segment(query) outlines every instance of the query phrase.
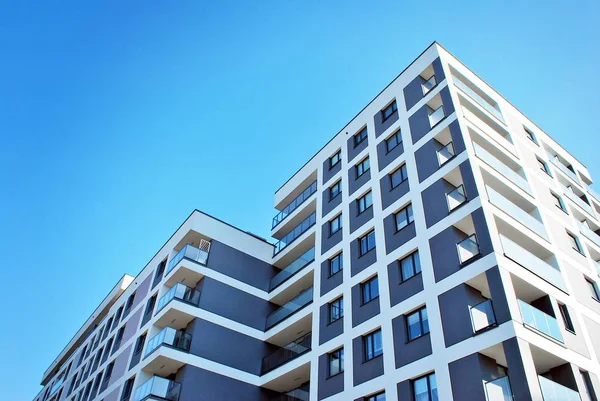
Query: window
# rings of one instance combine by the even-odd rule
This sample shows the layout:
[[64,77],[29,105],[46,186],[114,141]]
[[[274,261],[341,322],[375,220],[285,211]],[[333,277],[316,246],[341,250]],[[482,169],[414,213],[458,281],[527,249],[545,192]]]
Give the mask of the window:
[[386,400],[385,396],[385,392],[382,392],[377,394],[369,396],[364,398],[365,401],[384,401]]
[[387,120],[387,119],[393,115],[393,113],[397,111],[397,105],[395,100],[383,109],[381,111],[382,118],[382,122]]
[[113,330],[117,327],[120,320],[121,316],[123,312],[123,306],[121,306],[117,311],[114,318],[113,323],[112,330]]
[[378,276],[375,276],[367,281],[361,284],[361,290],[362,304],[365,304],[379,297],[378,280]]
[[544,172],[550,176],[551,176],[547,163],[540,159],[541,158],[536,158],[538,163],[539,168]]
[[426,308],[422,308],[406,316],[407,325],[408,333],[408,337],[409,341],[420,337],[430,332],[429,331],[428,318]]
[[586,278],[586,280],[590,289],[591,294],[593,299],[600,302],[600,292],[596,283],[595,282],[591,280]]
[[391,187],[392,189],[396,187],[406,180],[408,178],[407,175],[406,164],[402,164],[400,167],[391,173],[389,175],[391,183]]
[[412,206],[412,204],[408,204],[408,205],[399,211],[394,215],[396,224],[396,231],[399,231],[414,221]]
[[354,145],[355,147],[362,143],[362,142],[366,140],[368,135],[366,126],[354,135]]
[[551,194],[553,198],[555,206],[564,212],[568,214],[568,213],[563,201],[562,200],[559,196],[552,192],[551,193]]
[[155,278],[162,277],[166,267],[166,258],[165,260],[161,261],[156,271]]
[[379,329],[363,337],[364,352],[365,357],[365,361],[368,361],[378,356],[382,355],[382,338],[381,329]]
[[126,381],[123,387],[123,392],[121,397],[121,401],[128,401],[130,398],[133,390],[134,380],[135,382],[135,377],[136,376],[132,377]]
[[342,318],[343,316],[343,297],[341,297],[329,303],[329,323],[332,323]]
[[418,251],[416,251],[404,258],[399,261],[401,273],[401,277],[402,281],[405,281],[420,273],[421,269]]
[[396,131],[393,135],[386,139],[386,150],[388,153],[402,143],[401,131]]
[[117,333],[114,344],[112,352],[114,354],[119,348],[121,340],[122,340],[125,328],[125,326],[122,326]]
[[329,266],[330,276],[334,275],[335,274],[343,269],[343,262],[342,253],[341,253],[328,260],[330,261],[329,262]]
[[525,127],[523,127],[524,130],[527,138],[537,145],[538,145],[538,143],[535,136],[532,131],[531,131]]
[[575,329],[573,324],[569,313],[568,308],[565,304],[558,303],[559,310],[563,320],[566,329],[571,332],[575,333]]
[[358,209],[358,214],[362,213],[367,209],[372,206],[372,192],[370,191],[363,196],[357,199]]
[[359,163],[355,166],[356,170],[356,178],[360,177],[370,169],[370,162],[368,157]]
[[413,381],[413,392],[415,401],[438,401],[438,397],[435,373],[433,373],[426,376],[420,378]]
[[137,354],[141,352],[144,346],[145,341],[146,337],[146,334],[142,334],[136,341],[136,343],[134,349],[134,354]]
[[145,311],[145,315],[151,314],[153,312],[157,297],[156,293],[155,295],[150,298],[147,303]]
[[342,188],[342,184],[341,180],[339,180],[329,188],[329,199],[331,200],[333,199],[341,193]]
[[584,383],[586,394],[587,392],[588,398],[588,399],[593,400],[597,400],[597,397],[593,387],[589,373],[590,372],[584,371],[580,371]]
[[375,234],[374,230],[373,230],[368,233],[362,237],[359,238],[359,247],[360,245],[359,252],[360,256],[362,256],[369,252],[370,250],[374,249],[376,245],[375,242]]
[[343,362],[344,358],[344,352],[342,348],[328,354],[329,364],[329,378],[343,372],[344,370]]
[[339,231],[342,227],[342,215],[340,214],[329,221],[329,230],[330,236],[334,234]]
[[337,152],[329,158],[329,167],[330,169],[337,165],[341,160],[341,150],[337,150],[339,151]]
[[585,254],[583,252],[583,250],[578,238],[573,234],[569,232],[567,232],[567,235],[569,239],[569,242],[572,248],[581,254]]
[[135,292],[129,296],[127,300],[125,305],[124,314],[127,315],[133,305],[133,304],[135,297]]

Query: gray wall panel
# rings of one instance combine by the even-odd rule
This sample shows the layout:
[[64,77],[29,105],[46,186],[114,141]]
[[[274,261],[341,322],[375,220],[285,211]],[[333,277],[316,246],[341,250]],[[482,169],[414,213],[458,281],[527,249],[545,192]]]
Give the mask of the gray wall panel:
[[365,224],[373,218],[373,208],[372,206],[363,211],[361,214],[358,214],[358,204],[356,200],[349,203],[349,207],[350,229],[350,233],[352,233]]
[[329,304],[326,304],[320,306],[320,316],[319,320],[320,324],[319,337],[319,344],[321,345],[326,342],[334,338],[343,333],[343,323],[344,319],[343,317],[329,324]]
[[386,167],[403,154],[404,150],[403,143],[399,144],[389,152],[387,152],[387,146],[386,139],[377,144],[378,165],[379,171]]
[[348,164],[350,164],[355,157],[368,147],[369,138],[366,139],[359,144],[355,147],[354,144],[354,137],[352,134],[347,140],[347,150]]
[[392,320],[393,336],[396,369],[425,357],[432,353],[430,334],[428,333],[411,341],[408,341],[408,336],[405,316],[401,315]]
[[383,354],[368,361],[365,361],[363,343],[362,335],[353,339],[353,385],[356,386],[367,381],[384,374]]
[[391,307],[415,295],[424,289],[422,278],[420,273],[403,282],[401,279],[401,273],[399,263],[397,260],[388,265],[388,276],[390,295]]
[[330,396],[344,391],[344,372],[331,377],[329,377],[328,354],[319,355],[318,370],[318,400],[321,400]]
[[321,246],[321,254],[323,254],[341,242],[343,238],[343,229],[339,230],[332,235],[330,233],[330,229],[329,220],[322,225]]
[[386,254],[388,254],[406,243],[412,239],[416,237],[416,233],[415,222],[413,222],[404,227],[400,230],[396,232],[396,225],[395,218],[394,214],[391,214],[384,219],[384,232],[385,238]]
[[356,176],[356,166],[352,165],[348,171],[348,181],[349,195],[351,195],[357,190],[365,184],[371,179],[371,169],[365,172],[359,177]]
[[327,188],[322,192],[322,216],[326,215],[336,207],[342,203],[342,193],[338,194],[337,196],[330,200],[330,192],[329,187],[325,187]]
[[365,304],[362,303],[361,285],[360,283],[351,288],[352,302],[352,327],[355,327],[360,324],[379,314],[380,312],[380,298],[378,297]]
[[409,180],[407,179],[398,185],[394,188],[392,188],[390,176],[385,174],[380,180],[380,187],[382,203],[382,208],[384,209],[388,207],[397,200],[408,193],[410,191]]
[[[382,112],[380,111],[375,114],[374,119],[375,129],[375,133],[376,139],[382,134],[399,119],[398,111],[396,111],[389,116],[384,122]],[[396,100],[393,101],[396,102]]]
[[351,276],[354,276],[365,269],[373,264],[377,261],[376,250],[375,248],[371,250],[364,255],[360,256],[359,251],[360,244],[359,243],[359,239],[356,239],[351,242],[350,246],[351,254]]
[[329,260],[324,260],[321,265],[321,296],[322,296],[333,289],[342,284],[343,280],[343,270],[342,270],[331,276],[329,274]]
[[507,362],[510,381],[514,399],[516,401],[533,401],[526,377],[525,370],[521,356],[521,345],[528,349],[522,350],[524,353],[529,354],[530,350],[526,342],[519,343],[516,337],[511,338],[502,343]]
[[444,338],[446,347],[448,347],[466,339],[470,338],[474,335],[470,310],[470,308],[485,300],[479,291],[465,284],[461,284],[438,296],[438,300],[442,322]]
[[341,169],[341,165],[342,165],[341,161],[334,166],[330,169],[330,161],[328,157],[323,163],[323,185],[330,185],[328,182],[331,178],[335,176]]

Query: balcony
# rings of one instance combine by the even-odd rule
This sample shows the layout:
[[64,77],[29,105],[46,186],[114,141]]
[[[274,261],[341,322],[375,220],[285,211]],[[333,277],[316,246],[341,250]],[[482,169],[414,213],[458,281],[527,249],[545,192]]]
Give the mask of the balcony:
[[563,190],[563,192],[567,198],[576,204],[582,209],[595,218],[595,214],[591,206],[575,194],[572,189],[570,189],[565,186],[561,184],[561,186]]
[[446,198],[447,202],[448,210],[450,212],[467,202],[467,199],[464,187],[465,186],[461,184],[454,189],[446,194]]
[[478,242],[476,236],[476,234],[472,234],[458,243],[457,248],[461,264],[464,264],[478,256],[480,253]]
[[437,155],[438,163],[439,167],[441,167],[455,156],[455,152],[454,147],[452,142],[449,142],[449,143],[440,149],[436,151]]
[[491,381],[485,382],[485,386],[487,401],[513,401],[513,396],[508,376],[504,376]]
[[186,259],[194,261],[204,265],[206,265],[208,259],[210,248],[210,242],[205,240],[201,240],[200,249],[188,244],[184,246],[169,262],[167,270],[165,274],[167,276],[181,260]]
[[272,230],[295,210],[314,194],[317,190],[317,181],[315,180],[301,193],[295,198],[287,205],[273,218],[272,225]]
[[485,163],[521,189],[529,194],[531,194],[529,185],[526,179],[490,153],[477,143],[473,143],[476,156]]
[[474,306],[470,307],[471,318],[473,326],[473,332],[477,334],[490,328],[496,326],[496,320],[491,299],[487,299]]
[[564,342],[557,320],[553,317],[519,299],[518,302],[524,324],[529,327],[534,329],[543,334],[561,343]]
[[437,85],[437,81],[435,75],[433,75],[428,79],[426,80],[422,77],[423,81],[421,84],[423,95],[424,97],[428,93]]
[[177,401],[178,399],[181,388],[181,384],[158,376],[153,376],[153,377],[141,385],[136,389],[133,397],[133,401],[154,400],[158,401],[160,400]]
[[578,225],[582,234],[596,245],[600,247],[600,235],[599,235],[595,232],[584,222],[578,222]]
[[178,283],[172,287],[169,291],[160,298],[157,305],[156,314],[162,310],[168,303],[175,299],[195,306],[199,306],[200,292],[196,290],[186,286],[180,283]]
[[576,183],[580,185],[581,185],[581,182],[577,176],[575,172],[574,172],[566,166],[555,156],[553,158],[551,155],[550,159],[551,163],[555,166],[563,173]]
[[[156,319],[154,325],[161,328],[168,326],[178,329],[182,329],[186,327],[189,322],[195,318],[195,310],[199,305],[201,292],[179,283],[174,286],[157,302],[157,306],[155,314]],[[175,300],[178,302],[170,302]]]
[[190,348],[192,337],[190,334],[177,330],[171,327],[165,327],[148,342],[144,358],[148,357],[154,351],[161,346],[167,346],[181,351],[188,352]]
[[310,389],[310,382],[307,382],[299,387],[276,396],[270,399],[269,401],[309,401]]
[[488,101],[485,99],[474,90],[455,75],[454,74],[453,79],[454,85],[458,88],[482,107],[489,113],[500,121],[504,123],[504,120],[501,112]]
[[428,112],[428,116],[430,124],[430,128],[435,126],[445,118],[445,113],[444,109],[442,104],[442,106],[440,106],[436,109],[429,108]]
[[298,258],[292,262],[278,273],[270,280],[270,284],[269,291],[273,291],[277,287],[282,284],[307,266],[314,261],[315,255],[315,251],[314,247],[303,254]]
[[579,393],[562,385],[557,383],[542,376],[538,376],[539,381],[542,394],[544,401],[581,401]]
[[274,245],[274,250],[273,257],[279,253],[295,240],[315,225],[316,221],[316,212],[314,212],[310,215],[287,234]]
[[308,305],[313,302],[313,287],[311,287],[306,290],[270,314],[266,318],[266,326],[265,331],[276,325],[287,318]]
[[594,190],[589,186],[586,187],[588,193],[599,202],[600,202],[600,194]]
[[265,374],[282,365],[306,353],[311,350],[311,344],[312,336],[310,332],[289,344],[281,348],[262,359],[261,374]]

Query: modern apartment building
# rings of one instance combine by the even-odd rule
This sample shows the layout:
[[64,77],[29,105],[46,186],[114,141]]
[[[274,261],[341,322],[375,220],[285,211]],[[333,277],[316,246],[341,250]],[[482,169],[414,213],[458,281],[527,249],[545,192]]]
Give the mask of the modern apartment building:
[[246,400],[251,401],[292,400],[509,401],[598,401],[600,394],[600,196],[590,188],[592,180],[585,166],[446,50],[434,42],[275,193],[276,214],[271,224],[274,244],[195,210],[135,278],[124,275],[42,376],[43,389],[34,401]]

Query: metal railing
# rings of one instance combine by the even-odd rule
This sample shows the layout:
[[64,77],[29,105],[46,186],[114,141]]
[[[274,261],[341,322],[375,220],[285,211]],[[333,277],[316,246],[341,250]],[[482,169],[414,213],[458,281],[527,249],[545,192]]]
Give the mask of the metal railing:
[[291,243],[311,228],[316,222],[316,212],[314,212],[310,215],[287,234],[274,245],[274,250],[273,257],[284,249]]
[[429,113],[428,118],[429,116],[430,127],[433,127],[438,124],[441,120],[445,118],[445,112],[443,106],[441,106]]
[[496,320],[493,308],[492,301],[489,299],[487,299],[471,307],[470,308],[471,317],[473,328],[475,334],[484,330],[496,324]]
[[464,263],[475,257],[480,254],[480,252],[476,234],[472,234],[458,243],[457,246],[460,262]]
[[136,389],[133,397],[133,401],[141,401],[153,396],[170,401],[176,401],[178,400],[181,387],[181,384],[158,376],[154,376],[141,385]]
[[487,401],[513,401],[513,396],[508,376],[504,376],[491,381],[485,382],[485,386],[486,394]]
[[272,225],[272,229],[276,227],[279,224],[297,208],[301,205],[317,191],[317,181],[315,180],[301,193],[295,198],[287,205],[273,218]]
[[564,342],[557,320],[557,319],[534,307],[519,299],[518,302],[524,324],[535,329],[540,332],[562,343]]
[[457,77],[453,75],[453,81],[456,87],[463,91],[463,92],[474,100],[487,111],[499,120],[504,123],[503,117],[501,113],[495,106],[490,103],[461,80]]
[[450,160],[455,156],[455,152],[453,144],[453,142],[450,142],[442,148],[436,151],[437,155],[439,168],[440,167],[444,165],[444,164]]
[[210,248],[210,242],[201,239],[200,248],[195,247],[189,244],[185,245],[169,262],[165,275],[169,273],[179,262],[185,258],[195,261],[204,265],[206,265],[208,259]]
[[302,269],[307,266],[314,261],[315,257],[315,248],[313,247],[306,252],[283,269],[274,276],[270,281],[269,291],[271,291],[289,279]]
[[437,85],[437,81],[435,75],[433,75],[428,79],[423,81],[421,84],[423,95],[424,97],[428,93]]
[[542,376],[538,376],[538,378],[543,398],[544,401],[581,401],[579,393],[558,383],[557,383]]
[[164,345],[186,352],[188,352],[190,348],[192,337],[190,334],[177,330],[171,327],[165,327],[157,334],[149,340],[144,357],[145,358],[161,346]]
[[560,161],[557,157],[552,157],[551,155],[550,159],[551,163],[557,167],[558,169],[569,177],[575,182],[581,186],[581,182],[575,173],[572,171]]
[[313,287],[310,288],[301,293],[297,296],[273,312],[266,316],[266,326],[265,331],[272,327],[284,320],[296,312],[313,302]]
[[199,305],[200,292],[199,291],[186,286],[180,283],[177,283],[165,294],[158,301],[156,310],[155,315],[161,310],[171,301],[175,299],[197,306]]
[[274,397],[270,398],[270,401],[309,401],[310,387],[310,383],[308,382],[294,389],[282,394],[277,395]]
[[474,148],[476,156],[499,173],[529,194],[531,194],[529,185],[526,179],[519,174],[515,171],[510,168],[505,164],[479,145],[475,143],[472,144]]
[[464,185],[462,184],[456,187],[451,191],[446,194],[446,198],[448,207],[448,211],[451,212],[458,207],[467,202],[467,198],[465,192]]
[[264,374],[302,355],[311,350],[312,333],[308,333],[285,346],[266,356],[262,359],[261,374]]

